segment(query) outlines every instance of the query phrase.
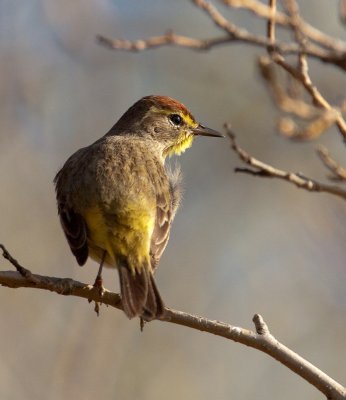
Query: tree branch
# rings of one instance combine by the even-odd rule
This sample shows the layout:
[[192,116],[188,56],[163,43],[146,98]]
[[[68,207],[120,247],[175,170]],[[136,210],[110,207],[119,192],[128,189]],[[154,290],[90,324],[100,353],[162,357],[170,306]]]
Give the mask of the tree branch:
[[337,186],[320,183],[299,173],[295,173],[279,169],[263,162],[253,157],[238,145],[234,134],[231,130],[229,125],[226,124],[225,127],[231,143],[231,147],[234,151],[244,163],[252,168],[235,168],[235,172],[241,172],[257,176],[272,178],[276,178],[290,182],[299,188],[301,188],[311,192],[323,192],[331,194],[346,200],[346,191]]
[[271,42],[271,46],[268,47],[268,51],[270,52],[272,48],[272,45],[274,45],[276,40],[275,35],[275,26],[276,22],[275,19],[276,11],[277,3],[276,5],[276,0],[269,0],[270,8],[270,14],[267,23],[267,36],[270,42]]
[[[175,34],[170,30],[163,35],[150,37],[146,39],[141,39],[132,41],[123,39],[111,39],[101,35],[96,36],[98,43],[114,50],[136,51],[137,52],[170,45],[187,48],[195,50],[207,50],[220,45],[231,44],[237,42],[243,42],[260,47],[266,47],[272,43],[265,37],[253,35],[244,29],[241,29],[232,24],[228,23],[228,35],[226,36],[204,39],[199,39]],[[273,45],[281,54],[297,54],[301,51],[299,47],[296,43],[291,43],[277,42]],[[307,50],[307,54],[315,58],[328,57],[327,53],[321,52],[317,49],[311,48]]]
[[[301,131],[294,129],[290,132],[290,136],[296,139],[314,139],[335,123],[346,142],[346,124],[340,108],[332,106],[324,97],[311,80],[308,70],[307,56],[318,58],[323,61],[332,63],[346,70],[346,43],[340,40],[331,37],[306,23],[300,15],[298,5],[295,0],[288,0],[284,2],[287,14],[277,11],[276,0],[269,0],[269,7],[255,0],[224,0],[229,6],[247,9],[259,16],[267,19],[267,36],[253,35],[246,30],[237,26],[224,17],[213,4],[204,0],[192,0],[197,7],[206,13],[212,22],[228,36],[208,39],[198,39],[177,35],[170,30],[164,35],[133,41],[118,39],[112,39],[99,35],[97,38],[100,43],[112,49],[132,51],[139,51],[169,45],[173,45],[198,50],[207,50],[215,46],[237,42],[242,42],[263,47],[267,49],[271,60],[284,70],[303,86],[305,90],[310,96],[314,105],[324,111],[323,115],[319,116]],[[287,43],[278,41],[275,34],[275,24],[291,29],[295,37],[295,42]],[[298,67],[296,68],[287,63],[283,56],[287,54],[298,54]],[[292,108],[293,102],[288,105]],[[299,103],[295,108],[299,109]]]
[[[291,28],[295,25],[298,25],[301,32],[310,39],[325,47],[345,53],[346,49],[346,43],[340,39],[330,36],[318,29],[307,23],[303,18],[299,16],[299,19],[294,21],[288,16],[282,12],[276,11],[274,19],[275,23],[284,27]],[[224,3],[233,8],[240,8],[248,11],[252,13],[256,16],[267,20],[272,18],[272,7],[262,3],[257,0],[224,0]]]
[[331,177],[329,178],[338,181],[346,181],[346,168],[337,163],[332,157],[330,153],[327,148],[321,145],[319,145],[317,149],[317,153],[323,163],[332,173]]
[[[233,44],[241,42],[258,47],[266,48],[271,44],[265,36],[258,35],[254,35],[242,28],[239,28],[233,25],[234,29],[232,35],[204,39],[200,39],[179,35],[170,30],[160,36],[155,36],[144,39],[133,40],[119,39],[113,39],[100,34],[96,36],[98,43],[112,50],[120,50],[136,52],[167,46],[172,46],[183,47],[194,50],[209,50],[220,45]],[[311,57],[329,63],[334,64],[344,70],[346,70],[346,54],[323,49],[313,45],[309,45],[306,50],[306,54]],[[293,42],[284,42],[276,41],[272,46],[281,54],[299,54],[301,51],[300,46]]]
[[[267,325],[261,316],[257,314],[253,317],[256,332],[222,322],[209,319],[166,307],[164,315],[159,320],[180,325],[228,339],[262,351],[283,364],[326,395],[328,399],[344,400],[346,395],[346,389],[312,364],[282,344],[271,334]],[[96,303],[101,303],[122,310],[121,295],[105,290],[101,295],[99,290],[92,285],[83,283],[67,278],[61,278],[38,275],[21,266],[10,254],[2,244],[0,244],[4,257],[13,264],[18,271],[0,271],[0,285],[12,288],[19,288],[23,287],[48,290],[61,295],[68,295],[85,298]]]
[[[217,26],[226,33],[226,36],[206,39],[198,39],[174,34],[171,30],[163,35],[132,41],[120,39],[112,39],[108,38],[103,35],[98,35],[97,39],[99,43],[113,50],[140,51],[163,46],[172,45],[189,48],[197,50],[208,50],[216,46],[238,42],[244,42],[249,44],[266,48],[270,45],[280,54],[298,54],[302,51],[299,44],[292,42],[284,42],[276,41],[273,43],[264,36],[251,34],[250,32],[233,24],[228,20],[210,3],[204,0],[192,0],[197,7],[204,11]],[[280,12],[276,12],[274,18],[272,15],[272,8],[253,0],[233,0],[224,2],[233,7],[240,7],[255,13],[259,17],[274,21],[283,27],[299,29],[314,42],[306,44],[305,53],[306,55],[335,65],[345,70],[346,68],[346,43],[336,38],[331,37],[319,30],[306,23],[300,16],[298,20],[293,21],[290,17]]]
[[[301,19],[297,2],[294,0],[285,0],[284,5],[290,18],[291,24],[295,38],[300,47],[301,51],[298,55],[298,65],[296,68],[287,63],[283,55],[273,50],[272,46],[268,47],[268,52],[271,60],[277,64],[303,86],[306,91],[310,96],[314,105],[326,111],[322,116],[318,117],[301,132],[295,134],[294,138],[307,139],[315,138],[328,128],[332,123],[336,124],[345,141],[346,141],[346,123],[339,109],[333,106],[326,100],[318,89],[313,83],[309,74],[309,70],[306,50],[309,45],[307,39],[304,35],[301,26]],[[269,40],[273,43],[275,42],[275,24],[276,0],[270,0],[271,17],[268,21],[267,35]]]

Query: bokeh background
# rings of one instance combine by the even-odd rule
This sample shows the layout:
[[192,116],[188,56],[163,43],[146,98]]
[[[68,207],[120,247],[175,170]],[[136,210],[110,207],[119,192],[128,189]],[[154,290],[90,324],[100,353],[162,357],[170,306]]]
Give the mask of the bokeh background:
[[[78,148],[89,144],[105,133],[129,106],[146,94],[164,94],[177,98],[190,108],[199,121],[221,131],[224,121],[231,121],[241,145],[259,158],[278,166],[324,180],[326,172],[314,154],[314,143],[292,143],[276,134],[275,122],[278,115],[257,73],[255,59],[261,51],[241,44],[217,48],[209,52],[197,52],[176,48],[164,48],[136,54],[110,51],[98,45],[95,39],[96,34],[133,39],[161,34],[170,27],[177,33],[204,38],[220,34],[208,18],[189,1],[67,0],[2,0],[0,16],[1,73],[0,78],[0,180],[1,240],[21,263],[37,273],[93,282],[98,267],[92,262],[79,269],[68,248],[59,225],[52,179],[67,157]],[[346,294],[345,203],[328,195],[308,193],[281,182],[234,174],[233,169],[239,162],[231,151],[227,140],[200,138],[179,160],[185,176],[185,192],[183,204],[174,224],[170,241],[156,276],[162,295],[169,306],[252,329],[253,313],[262,313],[276,337],[340,382],[345,383]],[[138,321],[128,321],[121,312],[103,306],[98,319],[87,301],[36,290],[0,288],[0,398],[5,400],[106,399],[267,399],[318,398],[323,396],[294,374],[262,353],[216,337],[170,324],[153,322],[141,334]],[[302,16],[331,34],[345,39],[345,31],[337,17],[337,1],[302,1]],[[313,80],[332,103],[339,101],[345,93],[345,77],[336,68],[311,62]],[[337,131],[331,128],[320,140],[345,164],[345,150]],[[264,32],[264,23],[254,21],[247,13],[224,10],[232,21],[258,32]],[[118,290],[117,273],[109,270],[104,274],[106,288]],[[12,269],[3,259],[1,269]]]

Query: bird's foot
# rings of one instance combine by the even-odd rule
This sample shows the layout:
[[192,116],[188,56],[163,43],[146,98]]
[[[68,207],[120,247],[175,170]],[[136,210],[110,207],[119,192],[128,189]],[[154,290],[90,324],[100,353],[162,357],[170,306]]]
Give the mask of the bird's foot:
[[[94,288],[97,289],[101,298],[103,297],[105,290],[104,286],[103,285],[103,281],[102,276],[98,275],[97,276],[93,285]],[[97,316],[99,316],[100,310],[100,305],[103,303],[96,301],[95,302],[94,311],[96,312]],[[89,299],[89,304],[92,300]]]
[[94,311],[95,311],[98,317],[99,317],[100,311],[100,307],[101,303],[95,301]]
[[105,289],[103,285],[103,281],[102,276],[99,276],[99,274],[96,278],[93,286],[98,289],[100,297],[102,298],[105,292]]

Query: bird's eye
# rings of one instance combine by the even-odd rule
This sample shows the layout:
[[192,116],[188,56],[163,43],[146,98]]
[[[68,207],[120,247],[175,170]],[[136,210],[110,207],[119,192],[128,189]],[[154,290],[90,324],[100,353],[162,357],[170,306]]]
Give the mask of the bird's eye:
[[182,121],[182,117],[178,114],[171,114],[173,115],[169,115],[171,116],[169,117],[172,123],[177,126],[181,125]]

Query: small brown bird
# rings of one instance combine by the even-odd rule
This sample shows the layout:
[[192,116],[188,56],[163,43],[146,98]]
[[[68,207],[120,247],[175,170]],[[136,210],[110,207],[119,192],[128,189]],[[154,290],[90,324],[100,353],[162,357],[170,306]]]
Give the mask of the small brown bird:
[[77,151],[69,158],[55,177],[58,211],[62,227],[72,252],[82,267],[89,256],[101,264],[95,283],[102,288],[101,272],[103,265],[118,268],[123,309],[129,319],[138,316],[146,320],[158,318],[163,315],[164,305],[154,280],[153,273],[168,242],[171,225],[180,201],[181,190],[179,171],[172,172],[164,166],[167,155],[180,154],[191,146],[195,135],[222,137],[220,133],[199,124],[185,106],[171,98],[163,96],[148,96],[141,99],[128,109],[108,133],[92,144]]

